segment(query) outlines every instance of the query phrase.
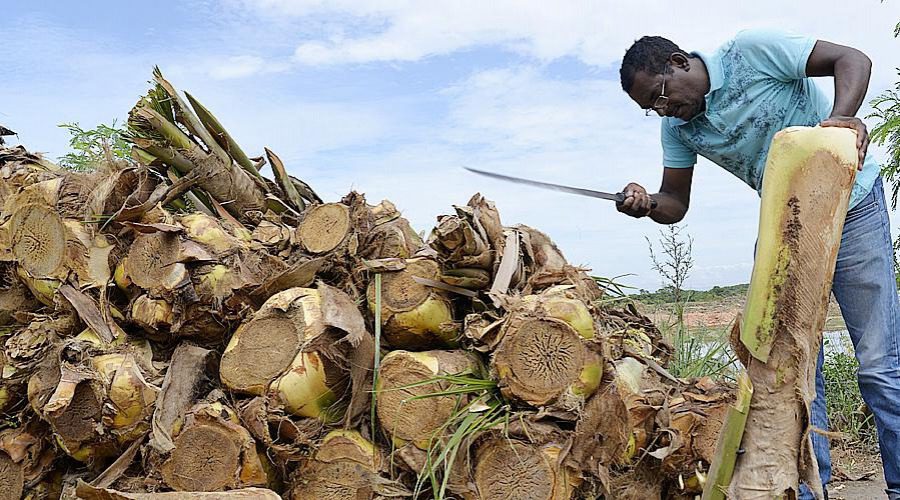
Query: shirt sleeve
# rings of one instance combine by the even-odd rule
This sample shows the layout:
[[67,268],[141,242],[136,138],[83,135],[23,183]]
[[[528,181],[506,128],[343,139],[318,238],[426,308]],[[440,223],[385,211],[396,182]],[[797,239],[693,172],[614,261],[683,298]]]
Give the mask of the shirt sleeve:
[[697,161],[697,154],[686,145],[678,136],[668,119],[661,120],[661,138],[663,153],[663,166],[673,168],[689,168],[694,166]]
[[736,44],[745,60],[756,70],[781,81],[788,81],[806,78],[806,66],[810,55],[816,43],[816,39],[785,31],[771,30],[746,30],[739,33],[735,39]]

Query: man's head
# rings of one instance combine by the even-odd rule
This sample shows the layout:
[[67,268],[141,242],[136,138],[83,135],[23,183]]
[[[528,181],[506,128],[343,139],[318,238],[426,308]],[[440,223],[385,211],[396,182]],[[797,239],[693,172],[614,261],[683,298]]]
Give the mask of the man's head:
[[705,66],[699,58],[688,54],[670,40],[656,36],[645,36],[633,44],[626,52],[620,70],[622,87],[641,108],[650,111],[655,111],[661,115],[677,117],[687,121],[702,113],[705,108],[705,95],[709,89],[709,81]]

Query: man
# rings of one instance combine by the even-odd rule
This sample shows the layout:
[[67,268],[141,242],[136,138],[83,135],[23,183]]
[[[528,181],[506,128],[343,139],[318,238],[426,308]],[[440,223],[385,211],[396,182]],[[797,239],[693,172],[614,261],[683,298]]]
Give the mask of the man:
[[[693,168],[699,155],[706,157],[759,191],[770,141],[776,132],[790,126],[832,126],[852,128],[858,133],[859,170],[851,196],[833,281],[833,292],[839,304],[860,363],[858,382],[864,399],[875,416],[889,499],[900,500],[900,313],[893,271],[892,248],[888,218],[877,162],[865,156],[868,140],[865,124],[855,116],[867,91],[871,62],[861,51],[829,42],[776,31],[755,30],[742,32],[711,54],[689,53],[662,37],[642,37],[625,54],[620,72],[623,89],[648,114],[655,112],[662,116],[661,131],[664,169],[660,191],[651,195],[635,182],[624,187],[626,198],[618,210],[633,217],[649,217],[662,225],[681,222],[689,207]],[[822,363],[824,358],[820,351],[816,382],[817,396],[812,405],[812,422],[815,427],[827,429]],[[813,445],[823,483],[830,481],[831,469],[828,438],[814,432]],[[833,105],[808,77],[834,76],[835,96]],[[813,498],[804,485],[801,497]],[[659,204],[651,210],[651,197]]]

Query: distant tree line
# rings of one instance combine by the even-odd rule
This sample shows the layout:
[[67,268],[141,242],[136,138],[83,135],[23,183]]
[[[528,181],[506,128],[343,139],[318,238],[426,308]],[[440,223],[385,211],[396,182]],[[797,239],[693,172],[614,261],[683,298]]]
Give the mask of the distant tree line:
[[[727,286],[715,286],[708,290],[692,290],[688,289],[682,290],[679,293],[684,301],[689,302],[709,302],[738,296],[742,297],[746,295],[749,284],[739,284]],[[641,288],[640,293],[631,295],[632,299],[648,304],[661,304],[672,303],[676,301],[676,291],[674,287],[667,286],[652,292]]]

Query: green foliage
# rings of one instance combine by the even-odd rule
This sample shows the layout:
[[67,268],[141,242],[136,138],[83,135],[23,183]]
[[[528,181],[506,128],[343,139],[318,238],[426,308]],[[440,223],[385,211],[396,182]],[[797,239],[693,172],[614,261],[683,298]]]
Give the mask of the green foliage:
[[[873,144],[886,145],[888,154],[887,162],[882,166],[881,175],[888,181],[891,194],[891,207],[896,209],[900,187],[900,80],[897,81],[892,89],[888,89],[870,102],[875,111],[866,118],[878,118],[878,123],[870,132],[870,140]],[[895,276],[898,288],[900,288],[900,265],[896,256],[900,250],[900,237],[894,241],[894,254]],[[898,22],[894,31],[894,37],[900,37],[900,22]],[[900,68],[897,68],[898,76],[900,76]]]
[[[866,409],[858,387],[856,374],[859,368],[858,362],[852,352],[847,352],[851,347],[845,345],[845,349],[837,349],[827,352],[823,368],[826,384],[826,401],[831,430],[842,434],[848,439],[844,444],[851,445],[860,444],[874,448],[877,444],[877,435],[872,415]],[[830,345],[830,340],[826,337],[825,346]]]
[[[867,118],[877,118],[880,122],[870,131],[870,139],[873,144],[886,145],[888,154],[887,162],[882,166],[882,175],[891,183],[891,199],[892,207],[896,208],[897,201],[900,190],[900,80],[892,88],[887,90],[871,101],[874,111]],[[897,73],[900,75],[900,68]]]
[[673,375],[680,378],[702,377],[706,376],[716,379],[735,380],[739,366],[737,358],[731,347],[728,334],[730,327],[721,328],[689,327],[675,316],[674,310],[669,309],[671,314],[668,321],[657,321],[656,325],[664,336],[672,342],[674,349],[673,356],[667,367],[668,371]]
[[59,127],[66,129],[70,134],[69,146],[73,151],[61,157],[58,162],[64,168],[75,171],[91,171],[100,163],[109,159],[124,159],[130,157],[131,146],[123,138],[125,130],[118,128],[115,119],[111,125],[100,124],[96,128],[84,130],[77,122],[60,124]]
[[[681,292],[686,303],[712,302],[735,297],[745,297],[750,284],[737,284],[739,285],[721,286],[715,286],[708,290],[696,290],[686,289]],[[654,292],[642,290],[640,294],[636,294],[629,296],[634,300],[650,305],[668,304],[675,302],[675,293],[672,287],[666,286]]]

